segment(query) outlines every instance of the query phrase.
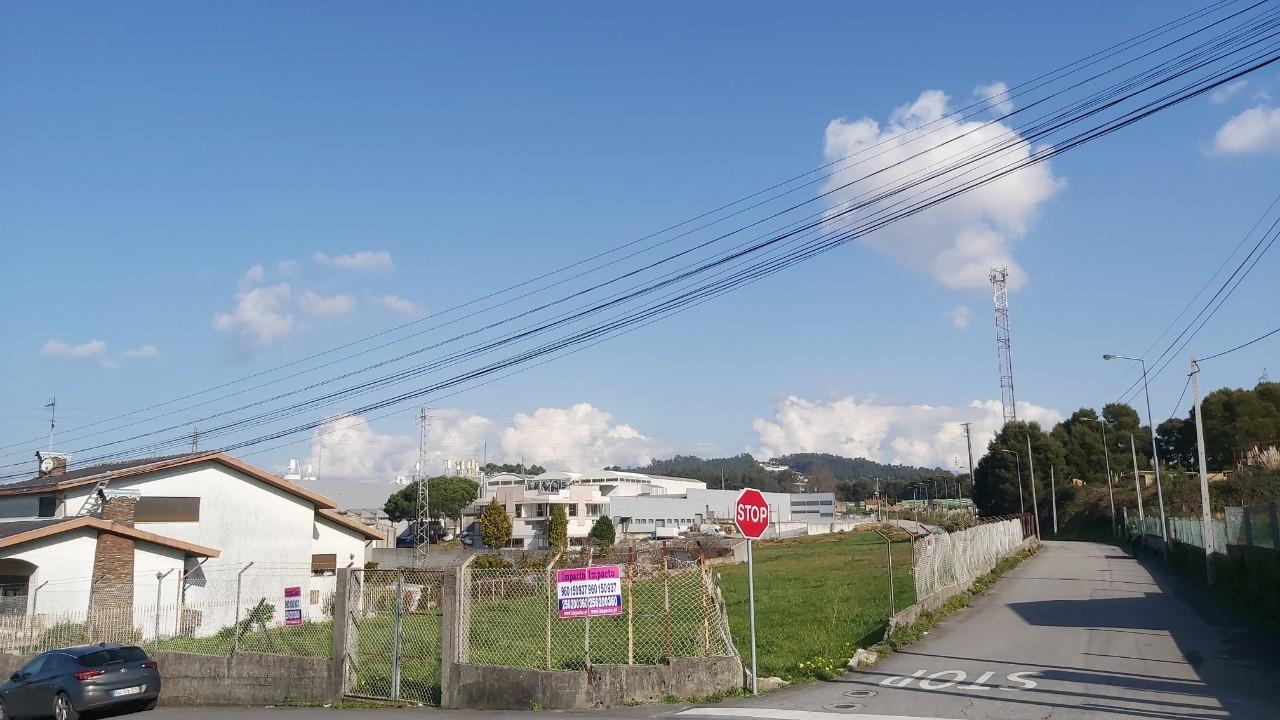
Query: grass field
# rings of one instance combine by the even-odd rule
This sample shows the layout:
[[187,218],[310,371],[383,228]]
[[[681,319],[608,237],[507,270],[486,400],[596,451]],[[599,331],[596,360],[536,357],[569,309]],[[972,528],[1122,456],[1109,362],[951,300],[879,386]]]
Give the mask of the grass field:
[[[880,641],[889,615],[886,543],[872,531],[827,535],[758,544],[754,549],[758,661],[760,677],[778,676],[788,680],[827,679],[840,673],[854,650]],[[745,664],[750,660],[747,578],[746,565],[736,565],[722,570],[722,588],[734,639]],[[911,573],[911,543],[894,542],[895,607],[900,610],[915,601]]]

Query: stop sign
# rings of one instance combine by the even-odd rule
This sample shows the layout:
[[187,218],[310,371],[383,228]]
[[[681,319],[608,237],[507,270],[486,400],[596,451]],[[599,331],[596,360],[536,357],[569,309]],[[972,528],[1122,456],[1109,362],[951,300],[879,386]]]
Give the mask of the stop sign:
[[742,490],[735,503],[734,516],[735,524],[744,537],[755,539],[762,537],[769,524],[769,507],[762,493],[755,489],[747,488]]

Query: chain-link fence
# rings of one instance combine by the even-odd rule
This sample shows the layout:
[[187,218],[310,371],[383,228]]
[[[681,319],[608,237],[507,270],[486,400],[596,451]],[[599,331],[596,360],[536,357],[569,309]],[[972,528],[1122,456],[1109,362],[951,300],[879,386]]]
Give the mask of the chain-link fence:
[[[1219,554],[1226,554],[1231,547],[1272,550],[1280,549],[1280,522],[1277,518],[1277,505],[1273,503],[1224,508],[1223,518],[1212,518],[1212,549]],[[1171,541],[1200,548],[1206,548],[1204,523],[1201,518],[1170,517],[1166,519],[1168,536]],[[1159,517],[1147,515],[1141,520],[1126,513],[1130,533],[1137,533],[1140,527],[1142,534],[1158,538],[1162,536]]]
[[461,606],[460,661],[474,664],[560,670],[580,670],[595,664],[658,664],[668,657],[735,656],[720,590],[709,567],[696,561],[622,556],[622,560],[594,559],[589,565],[576,555],[572,560],[520,568],[465,568],[461,580]]
[[1025,540],[1024,524],[1019,518],[991,522],[955,532],[946,532],[939,528],[933,528],[932,532],[914,541],[913,564],[917,598],[923,598],[945,588],[961,583],[971,581],[992,570],[999,561],[1016,551]]
[[113,583],[89,578],[36,584],[24,595],[7,598],[6,612],[0,615],[0,652],[23,655],[59,647],[104,642],[138,644],[151,651],[164,650],[213,655],[230,655],[240,652],[326,657],[331,655],[334,578],[333,574],[312,574],[310,566],[259,566],[249,565],[212,566],[185,573],[138,573],[131,582]]
[[348,598],[347,638],[348,656],[347,695],[368,697],[426,704],[439,704],[441,692],[442,610],[441,605],[443,571],[409,569],[375,570],[352,570]]

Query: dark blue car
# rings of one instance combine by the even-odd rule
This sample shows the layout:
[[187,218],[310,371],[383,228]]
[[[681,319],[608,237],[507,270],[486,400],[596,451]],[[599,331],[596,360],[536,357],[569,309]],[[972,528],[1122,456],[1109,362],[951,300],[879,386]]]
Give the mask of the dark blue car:
[[81,712],[113,709],[151,710],[155,707],[161,688],[161,681],[158,664],[140,647],[102,644],[53,650],[38,655],[0,686],[0,719],[53,716],[56,720],[77,720]]

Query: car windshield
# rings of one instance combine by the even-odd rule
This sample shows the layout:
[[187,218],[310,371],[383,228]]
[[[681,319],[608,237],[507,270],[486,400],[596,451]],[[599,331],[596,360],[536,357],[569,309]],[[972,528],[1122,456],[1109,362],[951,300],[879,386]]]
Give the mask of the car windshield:
[[148,659],[146,653],[140,648],[133,646],[127,646],[118,648],[107,648],[91,652],[81,656],[78,659],[79,664],[86,667],[93,667],[115,662],[134,662]]

